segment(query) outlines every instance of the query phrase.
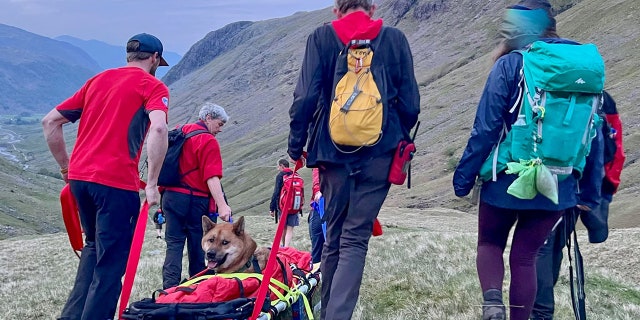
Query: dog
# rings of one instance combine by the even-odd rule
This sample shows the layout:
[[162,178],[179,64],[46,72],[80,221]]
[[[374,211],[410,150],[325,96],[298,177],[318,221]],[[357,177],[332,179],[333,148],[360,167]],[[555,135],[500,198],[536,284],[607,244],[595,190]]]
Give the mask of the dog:
[[207,261],[207,268],[218,274],[223,273],[260,273],[265,268],[271,249],[262,247],[258,249],[256,242],[245,231],[244,216],[239,217],[234,223],[215,223],[206,216],[202,216],[202,222],[203,232],[202,245]]

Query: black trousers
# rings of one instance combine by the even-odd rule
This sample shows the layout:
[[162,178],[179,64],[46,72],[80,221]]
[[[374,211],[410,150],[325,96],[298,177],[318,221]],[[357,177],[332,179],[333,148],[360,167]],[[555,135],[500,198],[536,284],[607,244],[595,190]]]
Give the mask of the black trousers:
[[202,223],[202,216],[208,214],[209,199],[206,197],[194,196],[177,192],[169,191],[165,191],[162,196],[162,207],[166,220],[165,240],[167,245],[165,259],[162,272],[164,289],[176,286],[181,282],[182,272],[182,265],[183,251],[186,243],[188,255],[188,260],[189,276],[192,276],[205,269],[205,258],[201,243],[203,234]]
[[388,175],[392,157],[392,153],[383,156],[364,160],[356,164],[350,165],[328,165],[320,169],[320,184],[325,200],[325,219],[327,223],[327,233],[322,255],[321,271],[323,276],[321,319],[350,319],[358,299],[365,263],[369,240],[372,234],[373,224],[388,193],[390,186]]
[[115,314],[117,302],[122,286],[121,279],[124,275],[134,230],[140,208],[140,198],[138,192],[114,188],[90,182],[71,180],[70,185],[71,191],[77,201],[80,219],[85,238],[85,243],[81,255],[74,286],[62,311],[60,319],[69,320],[96,320],[113,319]]

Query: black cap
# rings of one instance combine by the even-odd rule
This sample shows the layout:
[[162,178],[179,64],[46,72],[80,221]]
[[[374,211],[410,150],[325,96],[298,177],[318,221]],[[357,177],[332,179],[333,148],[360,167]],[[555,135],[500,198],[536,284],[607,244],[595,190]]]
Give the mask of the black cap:
[[[163,50],[163,46],[160,40],[156,37],[150,34],[145,33],[141,33],[133,36],[127,41],[129,42],[138,40],[139,44],[137,52],[142,52],[155,53],[157,52],[160,58],[160,66],[168,66],[168,64],[162,56]],[[131,52],[129,49],[127,52]]]

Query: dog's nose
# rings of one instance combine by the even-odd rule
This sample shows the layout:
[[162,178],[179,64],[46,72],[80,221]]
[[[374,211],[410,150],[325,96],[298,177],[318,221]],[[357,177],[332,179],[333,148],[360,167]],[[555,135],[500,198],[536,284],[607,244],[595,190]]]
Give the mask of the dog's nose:
[[209,260],[214,260],[216,257],[216,253],[213,251],[208,251],[206,254],[206,258]]

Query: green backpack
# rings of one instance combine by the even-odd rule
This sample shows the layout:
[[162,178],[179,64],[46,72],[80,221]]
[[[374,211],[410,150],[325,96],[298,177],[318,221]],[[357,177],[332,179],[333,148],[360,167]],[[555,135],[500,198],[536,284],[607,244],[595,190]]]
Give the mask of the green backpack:
[[498,173],[506,169],[508,174],[518,174],[519,178],[509,187],[507,193],[522,199],[533,199],[539,191],[557,205],[558,201],[557,181],[565,178],[575,171],[581,176],[591,144],[601,120],[596,113],[602,102],[602,94],[605,78],[604,62],[595,44],[552,44],[541,41],[535,41],[525,50],[519,51],[523,57],[523,65],[519,87],[521,91],[520,98],[509,111],[518,113],[517,119],[508,132],[505,124],[500,140],[506,135],[504,141],[496,146],[480,170],[480,178],[486,181],[490,179],[496,180]]

